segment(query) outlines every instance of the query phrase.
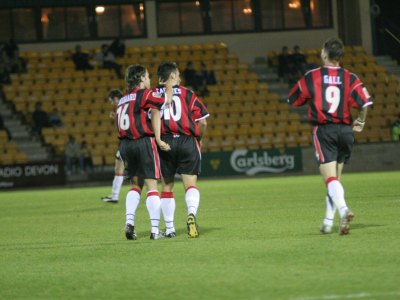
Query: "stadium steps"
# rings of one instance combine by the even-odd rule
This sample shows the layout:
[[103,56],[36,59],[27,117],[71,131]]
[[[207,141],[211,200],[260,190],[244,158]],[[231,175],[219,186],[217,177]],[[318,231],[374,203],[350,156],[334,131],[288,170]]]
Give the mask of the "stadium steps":
[[396,60],[393,59],[389,56],[376,56],[375,55],[377,64],[384,66],[388,72],[389,73],[395,75],[400,81],[400,67],[397,63]]
[[46,149],[42,146],[40,142],[36,140],[32,135],[28,127],[22,123],[21,119],[19,119],[5,103],[0,103],[0,110],[3,117],[5,126],[9,129],[12,137],[12,140],[16,142],[18,149],[26,154],[28,162],[40,161],[44,161],[50,159]]
[[287,84],[281,83],[277,74],[276,70],[268,66],[267,58],[262,57],[256,57],[253,63],[249,65],[249,70],[257,74],[258,78],[262,82],[268,83],[268,86],[270,91],[278,94],[281,101],[285,101],[287,97],[288,91],[289,90]]
[[[291,87],[286,83],[281,82],[278,75],[276,70],[268,65],[268,61],[267,58],[261,57],[257,57],[254,59],[254,63],[249,65],[249,70],[257,74],[261,82],[267,83],[270,91],[278,94],[281,102],[286,102],[287,98],[289,92]],[[291,107],[290,111],[300,114],[300,122],[308,122],[307,115],[307,107],[296,107],[295,109]]]

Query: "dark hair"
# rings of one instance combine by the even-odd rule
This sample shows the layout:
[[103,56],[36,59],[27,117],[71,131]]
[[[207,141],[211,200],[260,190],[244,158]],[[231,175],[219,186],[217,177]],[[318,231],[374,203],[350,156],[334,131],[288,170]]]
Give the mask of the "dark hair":
[[323,45],[323,47],[327,55],[329,60],[339,61],[343,56],[344,54],[344,45],[342,41],[338,38],[329,38]]
[[112,99],[112,102],[115,97],[119,98],[118,99],[122,98],[123,94],[122,93],[119,89],[115,89],[111,90],[108,94],[108,99]]
[[125,81],[127,90],[131,90],[134,88],[139,86],[141,81],[141,77],[146,75],[146,69],[143,65],[135,64],[136,65],[131,65],[127,67],[125,74]]
[[159,81],[163,82],[167,81],[171,73],[177,70],[178,68],[177,64],[174,62],[168,61],[164,61],[166,62],[162,62],[158,67],[157,73]]

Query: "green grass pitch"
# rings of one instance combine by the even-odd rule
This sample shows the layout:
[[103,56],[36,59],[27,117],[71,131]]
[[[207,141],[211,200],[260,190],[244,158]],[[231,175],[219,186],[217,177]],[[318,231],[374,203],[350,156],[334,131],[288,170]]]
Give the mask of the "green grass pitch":
[[177,202],[175,221],[178,237],[153,241],[149,239],[150,225],[143,194],[136,221],[138,241],[126,241],[124,235],[125,208],[124,199],[129,186],[124,184],[119,205],[103,203],[98,199],[110,192],[110,186],[79,188],[0,192],[0,299],[278,299],[301,300],[332,299],[400,299],[400,172],[344,174],[343,179],[348,204],[355,213],[349,236],[337,235],[337,219],[333,235],[320,235],[319,229],[325,210],[325,189],[320,176],[289,176],[246,179],[200,180],[201,202],[198,218],[201,234],[199,239],[189,240],[186,236],[185,207],[182,184],[177,183],[175,194]]

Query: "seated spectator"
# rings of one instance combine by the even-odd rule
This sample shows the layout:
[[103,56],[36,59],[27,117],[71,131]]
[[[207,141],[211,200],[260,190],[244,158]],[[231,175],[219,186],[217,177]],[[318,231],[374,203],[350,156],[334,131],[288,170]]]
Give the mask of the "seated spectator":
[[62,127],[63,124],[62,123],[61,117],[59,113],[57,108],[53,108],[52,112],[50,114],[48,120],[49,118],[49,125],[52,127]]
[[0,130],[5,130],[7,134],[8,138],[8,140],[11,140],[12,138],[11,134],[7,127],[5,126],[1,113],[0,115]]
[[19,54],[19,50],[17,48],[14,52],[13,56],[12,57],[11,56],[9,61],[11,68],[11,73],[26,73],[27,69],[27,63],[26,59],[22,58]]
[[81,152],[81,155],[83,159],[83,162],[84,170],[89,173],[92,172],[93,168],[93,165],[92,156],[87,144],[84,140],[81,144],[80,148]]
[[278,74],[280,79],[285,82],[289,82],[293,81],[293,64],[290,56],[288,51],[288,47],[284,46],[283,48],[282,46],[282,52],[279,54],[278,59]]
[[33,113],[32,112],[32,116],[34,123],[34,128],[36,132],[40,135],[43,127],[48,127],[49,125],[48,114],[43,110],[42,109],[42,104],[40,101],[35,104],[35,109]]
[[202,62],[201,64],[201,68],[200,73],[205,84],[208,85],[214,85],[216,84],[216,80],[214,71],[211,71],[207,70],[207,68],[206,64]]
[[191,86],[194,89],[196,89],[197,85],[198,85],[196,77],[196,70],[195,70],[192,62],[190,61],[188,61],[186,67],[183,72],[183,77],[185,81],[185,85]]
[[89,54],[85,53],[81,51],[81,47],[80,45],[76,45],[75,49],[75,53],[72,54],[72,59],[75,65],[76,70],[91,70],[94,68],[93,67],[89,62],[90,58]]
[[5,63],[0,60],[0,84],[11,84],[11,78],[10,73],[5,64]]
[[400,113],[398,116],[398,119],[393,123],[392,128],[392,140],[398,142],[400,141]]
[[18,53],[15,51],[19,51],[19,47],[15,42],[13,38],[10,38],[8,42],[4,44],[4,49],[8,57],[12,59],[13,58],[14,58],[15,53]]
[[105,44],[103,44],[101,48],[101,52],[96,55],[94,59],[100,62],[105,69],[114,69],[115,72],[118,78],[123,78],[122,76],[121,69],[121,65],[120,65],[116,63],[114,54],[110,51],[109,50],[109,46]]
[[121,38],[118,37],[113,41],[109,47],[109,51],[116,57],[123,57],[125,54],[125,45]]
[[300,47],[297,45],[295,45],[293,49],[294,50],[293,54],[290,55],[291,59],[291,61],[293,64],[293,71],[295,76],[298,77],[302,76],[307,70],[307,65],[306,56],[300,52]]
[[82,156],[81,153],[80,145],[78,144],[73,136],[69,136],[69,140],[65,146],[64,149],[64,154],[66,169],[68,175],[71,175],[73,170],[73,164],[78,164],[79,170],[79,171],[82,175],[84,172],[84,161]]

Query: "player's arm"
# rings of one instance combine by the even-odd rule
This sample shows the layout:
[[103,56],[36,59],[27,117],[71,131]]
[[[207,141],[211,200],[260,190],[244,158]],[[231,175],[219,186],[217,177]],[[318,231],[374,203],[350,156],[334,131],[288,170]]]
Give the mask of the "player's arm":
[[164,151],[168,151],[171,149],[169,145],[170,144],[168,144],[161,140],[161,121],[160,110],[154,108],[152,109],[151,110],[151,122],[153,129],[155,137],[156,142],[160,149]]
[[199,137],[197,137],[198,142],[200,143],[206,131],[207,125],[207,123],[206,118],[199,120],[198,123],[198,128],[199,126],[200,133]]
[[296,84],[291,90],[288,96],[287,103],[291,105],[292,106],[300,106],[304,105],[311,96],[307,88],[305,77],[303,76]]
[[350,98],[350,104],[354,107],[359,109],[358,117],[354,121],[352,130],[355,132],[361,132],[365,125],[367,115],[368,107],[373,104],[372,98],[371,97],[363,83],[353,74],[351,74],[352,78],[354,75],[355,79],[351,87]]
[[363,129],[366,121],[367,112],[368,110],[368,106],[364,106],[359,112],[357,119],[353,122],[353,126],[352,130],[355,132],[362,132]]

